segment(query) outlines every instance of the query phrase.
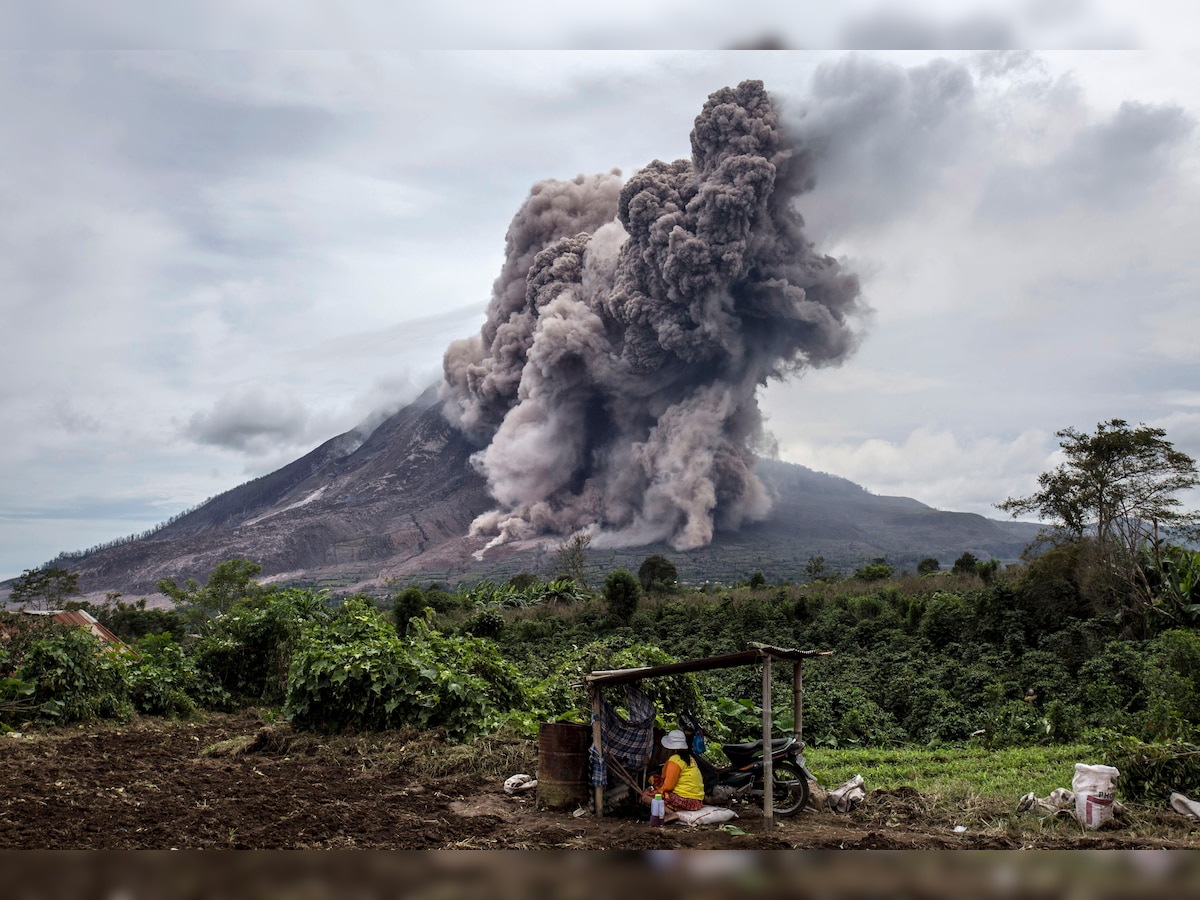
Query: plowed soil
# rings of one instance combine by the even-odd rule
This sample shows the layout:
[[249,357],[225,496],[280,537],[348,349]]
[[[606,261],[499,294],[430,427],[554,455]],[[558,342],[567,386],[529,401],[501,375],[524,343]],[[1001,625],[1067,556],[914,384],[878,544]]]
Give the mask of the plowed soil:
[[90,724],[0,737],[0,847],[71,849],[334,848],[418,849],[425,848],[694,849],[847,848],[1200,848],[1200,832],[1169,810],[1138,810],[1093,833],[1071,820],[1040,821],[1033,813],[1016,814],[1013,808],[976,809],[951,817],[928,811],[932,805],[914,791],[873,792],[849,815],[811,809],[768,828],[756,806],[737,805],[736,830],[717,826],[649,828],[639,808],[601,818],[539,808],[535,796],[505,794],[502,774],[481,774],[468,757],[440,767],[429,762],[448,749],[437,737],[418,733],[325,738],[266,723],[253,713],[183,723],[144,718],[121,726]]

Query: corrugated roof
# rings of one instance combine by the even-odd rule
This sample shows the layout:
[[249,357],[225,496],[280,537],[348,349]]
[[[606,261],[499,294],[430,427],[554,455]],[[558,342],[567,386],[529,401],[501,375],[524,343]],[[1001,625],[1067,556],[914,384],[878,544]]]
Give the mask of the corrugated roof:
[[45,616],[50,617],[55,622],[62,625],[87,628],[92,634],[104,643],[120,646],[124,643],[113,633],[100,623],[91,614],[84,610],[23,610],[26,615]]

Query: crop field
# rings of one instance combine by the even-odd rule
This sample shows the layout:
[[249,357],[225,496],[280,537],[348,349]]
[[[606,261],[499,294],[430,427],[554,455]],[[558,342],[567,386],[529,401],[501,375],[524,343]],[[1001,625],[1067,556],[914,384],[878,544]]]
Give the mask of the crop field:
[[[1102,830],[1088,831],[1066,815],[1043,820],[1033,813],[1017,813],[1013,789],[1029,766],[1029,790],[1069,783],[1073,753],[1058,747],[1053,755],[1015,757],[906,751],[903,759],[851,751],[811,751],[808,762],[826,788],[847,772],[863,774],[868,792],[863,803],[847,815],[810,809],[768,827],[755,806],[739,805],[733,828],[672,826],[652,830],[636,808],[601,818],[539,808],[535,797],[505,795],[502,786],[507,775],[537,771],[536,740],[486,737],[464,744],[448,744],[437,733],[403,729],[381,733],[324,737],[270,722],[270,716],[251,709],[234,715],[210,714],[185,722],[139,716],[125,724],[91,722],[0,737],[0,779],[7,787],[0,805],[0,847],[12,848],[95,849],[340,848],[407,849],[1015,849],[1022,848],[1099,849],[1200,848],[1200,832],[1166,808],[1132,806]],[[991,788],[969,773],[987,771],[991,759],[1012,783]]]

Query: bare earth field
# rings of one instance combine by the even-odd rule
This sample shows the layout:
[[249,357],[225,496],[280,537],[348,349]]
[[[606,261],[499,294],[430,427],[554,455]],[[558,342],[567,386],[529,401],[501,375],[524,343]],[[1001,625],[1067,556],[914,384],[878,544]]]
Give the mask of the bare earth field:
[[418,732],[326,738],[267,724],[254,712],[179,723],[147,718],[124,725],[89,724],[0,737],[0,848],[92,849],[333,848],[414,849],[448,848],[507,849],[1111,849],[1200,848],[1200,833],[1170,811],[1139,810],[1097,832],[1088,832],[1072,820],[1039,821],[1033,814],[1016,815],[1011,808],[975,809],[957,817],[969,827],[960,834],[914,790],[869,793],[861,807],[846,815],[810,810],[768,828],[755,806],[738,806],[737,833],[716,826],[651,828],[635,813],[599,818],[539,809],[533,797],[510,797],[501,789],[505,775],[536,771],[536,741],[476,748],[477,758]]

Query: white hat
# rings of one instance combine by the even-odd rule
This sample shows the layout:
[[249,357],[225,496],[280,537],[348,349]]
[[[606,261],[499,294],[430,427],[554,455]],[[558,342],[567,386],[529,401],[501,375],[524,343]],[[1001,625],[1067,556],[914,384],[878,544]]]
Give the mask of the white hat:
[[687,749],[687,742],[685,733],[681,730],[677,729],[671,731],[662,738],[661,743],[665,748],[672,749]]

